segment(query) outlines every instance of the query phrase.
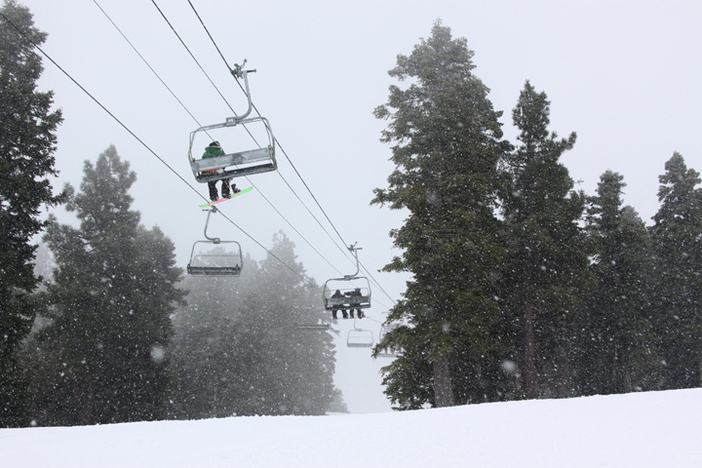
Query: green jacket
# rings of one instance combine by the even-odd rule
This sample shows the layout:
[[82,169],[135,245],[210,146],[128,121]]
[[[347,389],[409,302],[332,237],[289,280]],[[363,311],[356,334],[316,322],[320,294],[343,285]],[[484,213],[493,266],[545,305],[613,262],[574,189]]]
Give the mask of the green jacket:
[[208,158],[224,155],[226,154],[222,148],[213,146],[210,146],[206,147],[205,151],[202,157],[203,159]]

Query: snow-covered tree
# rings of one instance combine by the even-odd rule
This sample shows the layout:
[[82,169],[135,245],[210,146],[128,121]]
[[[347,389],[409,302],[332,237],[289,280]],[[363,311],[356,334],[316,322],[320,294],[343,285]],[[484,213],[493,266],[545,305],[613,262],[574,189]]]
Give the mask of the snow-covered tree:
[[595,286],[585,294],[580,327],[582,331],[578,352],[580,356],[577,368],[579,393],[584,394],[607,394],[656,389],[662,384],[661,364],[663,360],[658,351],[658,339],[649,320],[651,309],[650,305],[651,240],[644,223],[632,207],[623,205],[621,197],[625,186],[622,175],[607,170],[600,178],[597,190],[597,195],[589,198],[586,229],[592,243],[593,253],[589,269],[594,276]]
[[397,66],[389,72],[390,76],[409,83],[408,87],[391,86],[388,102],[375,110],[375,117],[389,121],[381,140],[392,145],[392,160],[397,167],[388,178],[389,188],[376,189],[372,203],[408,211],[405,224],[389,233],[402,254],[391,261],[383,270],[409,272],[413,275],[404,297],[392,309],[387,320],[410,324],[387,334],[382,347],[403,348],[403,355],[385,370],[386,392],[401,409],[427,403],[444,406],[497,398],[493,379],[488,377],[499,364],[496,354],[502,352],[493,331],[500,318],[500,308],[496,299],[497,275],[505,252],[499,241],[500,222],[496,215],[500,178],[498,162],[510,145],[503,141],[499,116],[487,96],[489,89],[473,73],[473,52],[468,49],[464,38],[453,39],[449,28],[437,21],[428,39],[422,39],[409,56],[397,55]]
[[508,157],[506,166],[509,177],[503,191],[502,206],[505,219],[505,242],[509,249],[500,296],[502,305],[507,314],[507,323],[502,336],[517,351],[512,360],[518,365],[522,388],[526,397],[531,398],[550,393],[557,381],[567,379],[567,364],[570,360],[569,351],[572,347],[574,317],[581,292],[586,286],[587,255],[582,231],[578,224],[584,211],[585,194],[573,190],[574,184],[560,158],[574,146],[576,134],[572,132],[568,138],[559,139],[556,133],[549,131],[550,104],[545,93],[538,92],[527,80],[512,115],[514,123],[520,131],[518,138],[520,144]]
[[86,160],[81,192],[70,198],[67,208],[75,213],[80,221],[80,229],[52,221],[44,238],[55,257],[57,267],[45,296],[44,326],[28,346],[29,371],[34,381],[34,418],[39,425],[95,424],[166,418],[171,380],[166,352],[172,336],[171,312],[183,300],[184,292],[175,287],[183,270],[175,267],[174,244],[156,227],[149,231],[139,224],[140,214],[130,209],[133,199],[127,192],[137,177],[121,159],[112,145],[98,159],[95,165]]
[[56,175],[54,153],[56,149],[56,130],[62,119],[60,110],[52,111],[53,93],[37,91],[37,81],[43,71],[40,56],[34,52],[34,46],[44,42],[48,35],[35,28],[31,11],[12,0],[6,0],[2,6],[0,18],[0,427],[23,425],[27,423],[25,384],[18,380],[17,351],[22,340],[30,331],[35,314],[29,295],[40,281],[32,269],[36,247],[31,239],[45,227],[45,221],[40,218],[40,208],[42,204],[55,205],[61,201],[61,196],[53,195],[49,177]]
[[660,184],[658,195],[661,206],[653,218],[655,223],[651,228],[656,263],[654,272],[656,283],[655,313],[652,319],[662,340],[662,350],[665,358],[668,383],[672,388],[693,387],[702,385],[702,189],[698,187],[701,181],[699,172],[686,166],[684,159],[677,151],[665,165],[666,173],[659,176]]

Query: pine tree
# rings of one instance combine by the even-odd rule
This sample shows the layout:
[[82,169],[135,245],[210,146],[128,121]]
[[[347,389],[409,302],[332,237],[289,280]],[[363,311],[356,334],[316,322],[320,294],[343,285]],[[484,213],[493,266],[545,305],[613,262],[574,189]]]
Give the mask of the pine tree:
[[515,360],[521,375],[521,387],[528,398],[551,393],[569,379],[567,369],[575,312],[581,290],[584,286],[587,261],[583,235],[578,224],[584,209],[585,196],[573,190],[574,184],[560,158],[564,152],[572,148],[577,136],[574,132],[566,139],[558,139],[557,134],[548,132],[550,104],[544,92],[538,93],[527,80],[513,112],[514,125],[521,131],[518,138],[521,143],[506,161],[510,178],[503,195],[503,208],[505,220],[505,237],[509,252],[501,295],[503,306],[508,313],[508,324],[518,325],[518,329],[507,328],[504,333],[512,347],[518,350]]
[[657,195],[661,205],[654,217],[654,224],[651,229],[656,260],[655,268],[656,292],[656,313],[652,319],[662,340],[662,349],[665,357],[668,385],[673,388],[695,387],[702,385],[702,191],[698,186],[701,181],[699,171],[688,169],[682,156],[677,151],[665,165],[666,172],[658,178],[661,184]]
[[185,294],[175,286],[183,270],[175,267],[174,244],[157,228],[147,230],[139,224],[140,213],[130,210],[132,198],[127,192],[137,177],[126,162],[122,162],[114,147],[110,146],[98,159],[95,165],[86,160],[81,192],[71,197],[67,209],[76,212],[81,228],[51,222],[45,238],[56,259],[57,267],[46,294],[48,323],[30,344],[32,372],[35,376],[35,419],[39,425],[95,424],[157,419],[167,416],[167,399],[171,384],[166,351],[172,336],[171,314]]
[[657,389],[661,383],[661,357],[658,352],[656,335],[648,318],[650,313],[650,282],[648,273],[651,268],[651,246],[650,237],[644,223],[632,207],[622,207],[621,197],[625,184],[621,175],[607,170],[600,178],[596,196],[590,197],[589,202],[586,229],[592,242],[594,251],[589,269],[594,276],[596,285],[586,296],[584,307],[585,313],[581,329],[585,331],[579,350],[582,354],[578,368],[581,392],[585,394],[605,394]]
[[51,111],[53,93],[37,91],[37,82],[43,70],[40,57],[33,51],[34,45],[43,43],[47,35],[34,27],[32,15],[28,9],[11,0],[6,0],[0,12],[0,332],[0,427],[24,425],[28,422],[24,406],[26,399],[23,383],[18,380],[17,353],[20,342],[30,331],[35,312],[28,297],[40,281],[32,270],[36,247],[31,241],[46,225],[39,217],[41,204],[56,205],[63,197],[53,195],[49,177],[57,175],[53,154],[56,149],[56,129],[62,120],[60,111]]
[[496,399],[497,391],[491,373],[497,365],[493,355],[502,352],[492,332],[500,314],[495,296],[496,276],[503,254],[498,237],[500,223],[495,214],[499,184],[498,161],[508,145],[501,141],[500,112],[495,111],[487,96],[489,90],[473,73],[472,51],[467,48],[465,38],[452,39],[450,30],[437,21],[428,40],[422,39],[410,56],[398,55],[397,66],[388,73],[400,81],[409,80],[411,84],[405,90],[391,85],[388,102],[375,110],[375,117],[390,121],[381,140],[390,144],[396,169],[388,178],[389,188],[375,190],[374,204],[388,204],[391,209],[406,209],[409,213],[404,226],[390,232],[396,246],[404,252],[385,267],[384,271],[405,271],[413,274],[405,295],[391,311],[388,321],[409,322],[411,330],[400,329],[388,334],[383,346],[403,348],[404,352],[385,372],[386,393],[402,408],[431,403],[434,407]]

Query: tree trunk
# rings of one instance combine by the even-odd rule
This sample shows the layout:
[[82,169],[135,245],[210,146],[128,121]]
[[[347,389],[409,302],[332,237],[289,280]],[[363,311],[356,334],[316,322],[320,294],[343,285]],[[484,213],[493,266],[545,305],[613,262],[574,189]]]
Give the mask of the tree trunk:
[[[90,425],[95,424],[95,421],[93,413],[93,404],[94,390],[92,386],[88,386],[88,388],[82,390],[84,393],[78,396],[79,401],[82,400],[80,408],[77,408],[78,416],[78,425]],[[73,391],[74,393],[81,388],[79,387]]]
[[444,407],[455,406],[455,402],[454,398],[449,365],[449,357],[445,356],[438,359],[433,362],[433,375],[435,402],[435,407]]
[[623,392],[626,393],[631,393],[633,390],[630,367],[630,361],[629,357],[631,351],[626,349],[622,351],[621,367]]
[[537,398],[536,377],[536,366],[534,329],[533,320],[533,306],[528,300],[523,307],[523,322],[522,327],[523,345],[523,363],[524,367],[523,372],[524,385],[527,398],[532,399]]

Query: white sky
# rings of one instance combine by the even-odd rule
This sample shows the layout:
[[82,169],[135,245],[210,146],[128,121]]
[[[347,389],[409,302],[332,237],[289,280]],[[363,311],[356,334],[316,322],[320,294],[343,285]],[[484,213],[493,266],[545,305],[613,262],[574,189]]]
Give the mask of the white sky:
[[79,468],[136,467],[144,468],[217,467],[325,467],[399,467],[560,468],[625,467],[648,468],[689,468],[702,466],[702,389],[682,390],[555,400],[536,400],[474,405],[396,413],[321,416],[245,417],[191,421],[171,421],[71,427],[0,429],[0,448],[4,468],[53,467]]
[[[359,242],[361,261],[395,301],[401,295],[407,276],[376,272],[400,252],[393,249],[387,232],[402,225],[403,214],[369,205],[373,188],[384,187],[391,170],[390,149],[378,140],[386,122],[375,120],[372,110],[386,101],[397,54],[410,54],[414,45],[428,36],[437,17],[475,51],[476,74],[492,90],[490,96],[496,110],[502,110],[505,135],[515,143],[511,113],[526,79],[551,99],[551,130],[564,137],[576,130],[579,141],[563,160],[582,189],[592,195],[601,174],[608,169],[622,173],[627,184],[625,200],[648,222],[657,209],[658,177],[675,150],[681,152],[689,167],[702,171],[702,153],[698,135],[702,124],[702,3],[695,1],[403,1],[364,0],[337,3],[324,0],[242,2],[191,0],[230,64],[248,58],[248,66],[259,71],[249,77],[254,104],[270,121],[276,137],[347,243]],[[195,183],[187,161],[188,133],[198,127],[91,0],[23,0],[34,15],[36,27],[50,34],[43,50],[205,197],[206,185]],[[67,182],[79,187],[84,159],[93,160],[112,143],[139,177],[131,192],[146,227],[157,225],[175,242],[180,266],[185,267],[192,243],[202,237],[205,215],[198,207],[202,200],[46,59],[40,89],[54,89],[56,106],[63,109],[65,120],[58,133],[57,167],[62,172],[56,188]],[[279,172],[252,176],[255,191],[223,205],[221,210],[245,231],[246,235],[221,219],[212,221],[210,234],[241,242],[243,250],[260,259],[266,254],[250,237],[270,248],[274,232],[282,228],[297,245],[298,258],[318,283],[356,270],[340,249],[340,243],[295,174],[282,151],[278,151]],[[232,114],[149,0],[98,0],[99,4],[201,124],[221,123]],[[243,97],[186,0],[156,2],[238,114],[246,107]],[[374,292],[375,305],[367,315],[380,319],[393,302],[376,288]],[[323,224],[326,233],[287,187],[281,175]],[[295,233],[261,195],[262,193],[305,238]]]

